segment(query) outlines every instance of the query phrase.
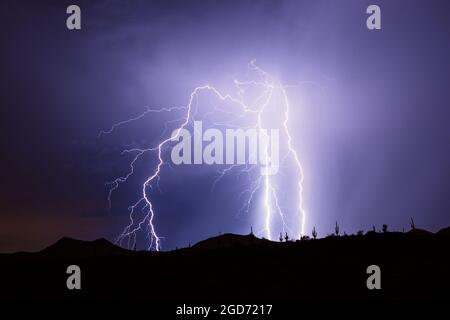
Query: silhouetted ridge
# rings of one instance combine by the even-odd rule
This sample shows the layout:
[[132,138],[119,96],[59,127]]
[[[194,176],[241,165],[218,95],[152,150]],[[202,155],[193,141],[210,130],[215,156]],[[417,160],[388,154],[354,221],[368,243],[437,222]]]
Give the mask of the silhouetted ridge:
[[39,253],[63,257],[65,256],[70,257],[84,257],[101,256],[121,254],[128,252],[128,251],[115,245],[104,239],[99,239],[92,241],[86,241],[63,237],[58,241],[54,244],[41,251]]
[[198,249],[208,249],[225,248],[241,246],[246,246],[264,243],[269,240],[260,239],[256,237],[252,234],[246,235],[241,235],[228,233],[225,234],[209,238],[205,240],[199,242],[194,245],[193,248]]
[[417,235],[432,235],[433,233],[429,231],[421,229],[416,228],[414,229],[413,229],[407,232],[408,234]]
[[438,231],[437,234],[442,235],[450,235],[450,227],[445,227],[447,228],[444,228]]
[[[38,300],[43,299],[74,301],[74,296],[89,300],[96,299],[169,301],[174,299],[206,301],[211,298],[221,301],[259,299],[263,301],[302,301],[332,299],[336,301],[347,299],[372,303],[382,301],[418,300],[425,298],[449,300],[450,276],[450,256],[445,254],[450,246],[450,228],[442,229],[437,235],[414,227],[414,231],[401,233],[383,228],[385,232],[370,232],[364,236],[362,231],[355,235],[335,235],[313,240],[305,238],[298,240],[281,237],[275,241],[260,239],[252,235],[225,234],[201,241],[192,247],[166,252],[139,252],[122,249],[105,240],[85,241],[63,238],[51,246],[38,253],[0,255],[0,300],[28,297]],[[66,288],[67,268],[71,264],[79,265],[82,270],[82,289],[79,296]],[[367,268],[373,264],[381,267],[382,291],[375,292],[366,288]]]

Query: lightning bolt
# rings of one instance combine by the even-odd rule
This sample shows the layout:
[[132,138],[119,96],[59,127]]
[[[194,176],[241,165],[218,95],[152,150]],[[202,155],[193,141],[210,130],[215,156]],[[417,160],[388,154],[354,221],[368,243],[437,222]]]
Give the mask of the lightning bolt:
[[[135,166],[145,153],[156,152],[157,156],[157,163],[151,175],[147,177],[142,185],[140,196],[136,202],[129,207],[129,223],[115,241],[122,246],[125,240],[128,248],[136,246],[137,232],[144,232],[147,239],[147,249],[159,251],[161,247],[161,237],[157,234],[154,221],[156,213],[152,201],[152,191],[155,186],[159,186],[159,181],[163,167],[167,164],[163,158],[163,153],[170,142],[177,141],[181,131],[187,127],[195,118],[197,114],[196,102],[200,93],[206,91],[213,93],[221,102],[229,101],[240,108],[241,112],[235,112],[221,108],[221,104],[217,105],[210,111],[204,114],[203,118],[218,112],[231,116],[233,120],[212,123],[211,127],[224,126],[232,126],[233,121],[244,118],[250,115],[256,119],[251,127],[260,130],[265,136],[267,142],[269,137],[263,127],[263,116],[275,93],[281,94],[283,98],[283,130],[286,136],[287,152],[284,158],[293,158],[297,179],[297,197],[296,214],[299,227],[295,237],[300,238],[304,233],[306,213],[303,207],[303,188],[304,172],[298,154],[293,144],[293,140],[290,128],[290,105],[286,89],[282,84],[256,65],[254,60],[248,64],[248,73],[256,74],[257,80],[242,81],[237,80],[233,81],[238,93],[236,98],[229,94],[223,94],[213,86],[207,85],[197,87],[191,92],[187,106],[155,109],[147,108],[142,114],[127,120],[116,123],[107,130],[103,130],[99,133],[99,137],[110,134],[120,127],[142,119],[149,113],[157,113],[179,111],[185,111],[184,117],[170,121],[165,124],[162,136],[166,134],[169,123],[182,122],[175,130],[173,134],[165,138],[155,146],[146,148],[132,148],[123,150],[121,154],[135,154],[130,162],[128,172],[108,183],[108,201],[110,208],[112,194],[135,173]],[[273,215],[275,211],[279,215],[283,230],[294,234],[285,219],[285,212],[280,204],[277,187],[271,175],[260,172],[257,177],[253,179],[255,165],[246,164],[242,165],[229,165],[219,171],[218,177],[213,182],[211,192],[213,192],[216,185],[227,175],[236,170],[248,177],[249,187],[244,189],[239,196],[246,199],[239,212],[249,212],[258,191],[262,190],[262,202],[264,210],[264,235],[271,241],[273,232],[272,227]],[[264,89],[261,94],[252,105],[244,104],[244,95],[248,86],[256,86]],[[265,143],[263,155],[265,165],[272,163],[268,150],[269,144]],[[139,212],[143,213],[143,217],[138,217]]]

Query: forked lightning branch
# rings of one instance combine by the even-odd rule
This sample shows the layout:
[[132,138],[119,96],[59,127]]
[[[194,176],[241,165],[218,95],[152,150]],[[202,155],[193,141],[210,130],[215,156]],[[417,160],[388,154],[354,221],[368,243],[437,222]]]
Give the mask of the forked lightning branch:
[[[253,210],[259,218],[261,229],[256,231],[268,239],[273,239],[281,232],[288,232],[294,237],[300,238],[304,233],[306,215],[303,206],[303,169],[291,133],[292,120],[291,115],[291,108],[286,89],[280,82],[261,69],[253,61],[249,63],[245,81],[235,80],[233,93],[223,93],[211,85],[198,86],[191,92],[187,106],[157,109],[149,109],[139,116],[115,124],[108,130],[103,131],[99,134],[111,134],[121,126],[143,120],[148,113],[183,113],[182,118],[176,117],[165,124],[165,129],[177,122],[181,124],[157,144],[147,148],[133,148],[123,150],[122,154],[133,154],[128,172],[108,183],[109,187],[108,201],[111,205],[113,193],[135,173],[135,166],[140,161],[144,161],[143,154],[156,153],[157,159],[153,171],[145,180],[141,187],[141,192],[129,207],[129,222],[118,237],[116,242],[129,248],[135,246],[138,236],[141,232],[147,240],[147,249],[160,251],[161,247],[161,238],[157,231],[158,216],[164,214],[163,210],[156,208],[153,200],[159,191],[156,187],[160,180],[164,178],[166,164],[173,164],[179,166],[212,165],[221,167],[211,187],[215,186],[226,175],[246,173],[249,178],[248,186],[241,191],[242,210],[248,214]],[[200,113],[197,105],[200,97],[207,94],[217,100],[207,112]],[[295,179],[294,191],[290,196],[288,204],[285,196],[292,187],[284,185],[283,176]],[[206,119],[213,114],[217,118],[213,121]],[[256,92],[250,100],[248,92]],[[223,121],[216,119],[224,116]]]

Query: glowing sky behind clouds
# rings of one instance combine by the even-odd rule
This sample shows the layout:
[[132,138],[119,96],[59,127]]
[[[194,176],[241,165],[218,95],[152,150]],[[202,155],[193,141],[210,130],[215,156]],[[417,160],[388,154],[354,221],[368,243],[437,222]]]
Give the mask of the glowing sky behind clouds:
[[[4,1],[0,4],[1,78],[1,152],[0,250],[38,249],[65,234],[86,239],[105,237],[113,241],[128,219],[126,209],[155,159],[149,156],[140,168],[141,174],[116,196],[112,210],[108,212],[104,182],[124,173],[128,159],[120,156],[120,150],[127,145],[152,145],[158,140],[164,121],[172,119],[172,115],[152,115],[106,138],[97,139],[97,133],[116,122],[142,113],[146,107],[185,106],[191,89],[207,83],[226,91],[232,91],[232,80],[243,73],[249,61],[255,58],[259,65],[285,83],[298,85],[287,90],[294,103],[295,139],[305,171],[305,206],[309,215],[307,230],[315,226],[320,236],[332,232],[336,219],[347,234],[386,223],[393,229],[408,228],[410,216],[415,218],[416,226],[436,230],[450,224],[450,201],[447,195],[450,187],[449,110],[450,51],[448,15],[450,4],[445,1],[378,1],[382,11],[382,31],[371,31],[365,28],[365,9],[370,1],[350,1],[141,1],[129,2],[107,1],[79,1],[83,16],[83,30],[71,33],[65,27],[65,9],[70,1]],[[209,193],[212,177],[203,169],[184,170],[183,180],[170,173],[160,182],[164,192],[156,200],[156,205],[164,211],[157,223],[167,249],[185,245],[222,232],[247,233],[252,222],[247,216],[236,217],[234,195],[236,182],[231,178],[216,187],[217,197],[201,196]]]

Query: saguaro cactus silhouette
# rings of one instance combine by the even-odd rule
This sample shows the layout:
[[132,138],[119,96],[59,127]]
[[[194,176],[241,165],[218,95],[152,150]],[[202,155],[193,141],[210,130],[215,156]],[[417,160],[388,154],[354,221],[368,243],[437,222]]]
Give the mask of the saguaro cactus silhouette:
[[411,223],[410,223],[412,231],[413,230],[415,230],[415,224],[413,219],[411,216]]
[[283,237],[281,231],[280,233],[280,236],[279,239],[281,243],[283,241]]
[[339,226],[336,220],[335,231],[335,235],[338,236],[339,236]]
[[285,234],[285,241],[288,242],[289,241],[289,237],[286,231]]
[[313,238],[316,239],[317,235],[317,233],[315,227],[313,227],[312,234]]

